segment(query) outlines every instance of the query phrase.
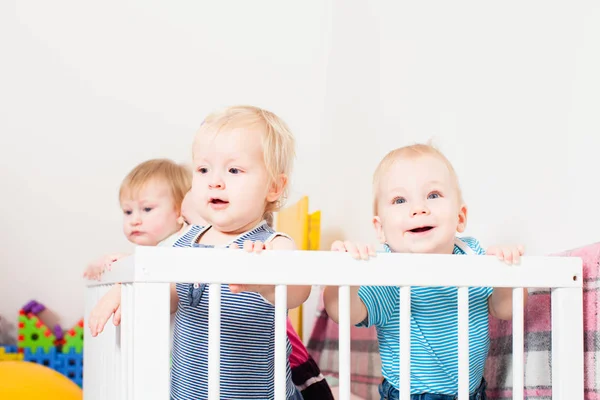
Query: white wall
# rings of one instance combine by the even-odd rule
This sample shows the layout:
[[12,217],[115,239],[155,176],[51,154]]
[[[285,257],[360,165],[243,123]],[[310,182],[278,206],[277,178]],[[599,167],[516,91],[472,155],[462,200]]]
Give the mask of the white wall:
[[600,4],[591,2],[510,1],[498,3],[480,2],[407,2],[339,0],[335,4],[332,21],[332,39],[325,94],[325,125],[322,139],[321,186],[312,203],[323,211],[323,247],[340,237],[361,241],[376,242],[371,225],[371,176],[378,162],[389,150],[403,145],[432,139],[450,159],[457,170],[469,209],[467,235],[477,236],[484,245],[523,242],[529,255],[545,255],[600,240],[599,172],[600,162]]
[[600,7],[590,2],[550,3],[541,1],[490,3],[473,2],[431,3],[338,0],[286,3],[274,1],[264,2],[173,3],[121,2],[117,5],[84,5],[77,2],[0,2],[0,120],[3,193],[0,282],[0,315],[15,320],[18,308],[32,297],[59,312],[64,327],[75,322],[83,312],[81,272],[86,262],[107,251],[128,249],[121,233],[116,194],[120,180],[134,164],[148,158],[164,156],[187,162],[192,134],[209,110],[232,103],[254,103],[280,113],[293,127],[299,143],[293,198],[308,193],[312,207],[323,211],[323,247],[336,238],[374,241],[370,220],[370,176],[379,159],[393,147],[432,138],[456,165],[470,210],[468,233],[479,237],[483,243],[523,242],[531,254],[545,254],[600,240],[597,173],[600,123]]
[[298,138],[298,160],[306,160],[295,180],[294,196],[315,191],[318,164],[305,162],[310,157],[319,158],[322,104],[325,85],[326,36],[329,29],[329,5],[317,0],[295,4],[277,2],[151,2],[140,1],[88,3],[72,1],[46,2],[0,1],[0,117],[2,178],[0,297],[0,316],[16,323],[18,308],[34,297],[59,314],[61,326],[68,327],[82,317],[83,269],[87,262],[108,251],[130,249],[121,232],[117,193],[120,181],[135,164],[151,157],[168,157],[181,161],[190,161],[192,136],[209,110],[240,102],[263,106],[281,115],[291,126]]
[[539,2],[467,3],[371,2],[367,5],[357,1],[344,8],[340,4],[334,11],[332,50],[329,62],[325,107],[326,123],[322,140],[323,170],[319,199],[326,228],[340,230],[354,240],[375,240],[370,225],[371,175],[378,161],[391,149],[405,144],[432,139],[450,158],[458,172],[470,209],[468,234],[476,235],[485,243],[523,242],[531,254],[540,255],[600,240],[598,194],[600,109],[600,5],[591,2],[559,3]]

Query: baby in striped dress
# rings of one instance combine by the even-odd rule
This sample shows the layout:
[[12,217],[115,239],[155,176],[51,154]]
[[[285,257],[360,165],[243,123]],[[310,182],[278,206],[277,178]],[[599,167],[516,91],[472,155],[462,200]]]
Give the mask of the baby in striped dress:
[[[444,155],[432,146],[418,144],[393,150],[381,161],[375,172],[373,181],[374,199],[373,222],[376,233],[386,252],[470,255],[494,254],[508,263],[518,263],[523,251],[522,246],[492,247],[485,252],[475,238],[459,238],[454,235],[464,231],[467,223],[467,211],[454,169]],[[411,292],[411,372],[411,399],[426,399],[447,400],[455,399],[458,392],[458,350],[457,287],[412,287]],[[359,326],[376,326],[382,365],[383,381],[379,388],[381,399],[399,399],[399,288],[390,286],[376,287],[364,286],[351,288],[351,323]],[[512,288],[471,287],[469,291],[469,336],[470,400],[486,399],[483,371],[489,345],[488,313],[500,319],[512,319]],[[350,252],[353,257],[367,259],[375,254],[373,247],[338,241],[333,243],[332,250]],[[324,301],[327,312],[334,321],[339,321],[338,287],[327,287],[324,292]]]
[[[285,199],[295,151],[295,141],[287,125],[273,113],[256,107],[236,106],[208,115],[196,135],[193,145],[194,169],[191,194],[195,209],[206,224],[192,226],[174,242],[174,246],[202,248],[213,247],[242,248],[247,251],[259,253],[265,250],[294,250],[296,245],[287,235],[274,231],[267,222]],[[220,392],[224,399],[274,399],[274,287],[265,285],[246,285],[230,284],[221,286],[221,361]],[[171,399],[207,399],[208,351],[208,285],[192,282],[171,285],[171,311],[176,313],[171,376]],[[106,295],[89,316],[89,326],[93,337],[100,332],[108,319],[120,306],[120,294]],[[307,299],[311,291],[311,286],[289,286],[287,304],[289,309],[297,307]],[[292,381],[288,358],[287,375],[287,399],[303,399]],[[288,356],[292,350],[288,340]]]

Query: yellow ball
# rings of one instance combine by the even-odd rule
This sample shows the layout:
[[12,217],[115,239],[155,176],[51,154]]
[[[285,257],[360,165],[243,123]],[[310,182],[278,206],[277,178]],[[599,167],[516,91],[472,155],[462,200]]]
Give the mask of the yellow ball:
[[32,399],[38,400],[42,399],[51,400],[81,400],[83,397],[83,393],[80,387],[65,376],[50,368],[34,363],[22,361],[2,361],[0,364],[0,399],[17,399],[21,400]]

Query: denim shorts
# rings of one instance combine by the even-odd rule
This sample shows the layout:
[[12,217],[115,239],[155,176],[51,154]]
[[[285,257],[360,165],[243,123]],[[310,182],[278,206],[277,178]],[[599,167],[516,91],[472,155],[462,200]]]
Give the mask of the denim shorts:
[[292,396],[287,399],[289,400],[304,400],[302,395],[300,391],[296,388],[295,387],[295,392]]
[[[399,400],[399,393],[385,378],[379,386],[379,392],[382,400]],[[454,400],[458,399],[458,396],[441,394],[427,393],[423,393],[421,394],[412,394],[410,398],[412,400]],[[485,391],[487,384],[483,377],[480,386],[469,396],[469,400],[488,400]]]

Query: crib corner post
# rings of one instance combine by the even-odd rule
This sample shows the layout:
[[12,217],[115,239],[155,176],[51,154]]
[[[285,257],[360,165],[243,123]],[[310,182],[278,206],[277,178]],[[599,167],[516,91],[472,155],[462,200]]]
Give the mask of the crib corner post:
[[131,324],[131,344],[133,348],[132,356],[133,388],[133,398],[137,400],[158,399],[169,398],[170,392],[170,283],[132,283],[132,300],[133,304]]
[[552,315],[552,398],[559,400],[584,399],[584,361],[583,296],[582,286],[572,288],[554,288],[551,293]]

